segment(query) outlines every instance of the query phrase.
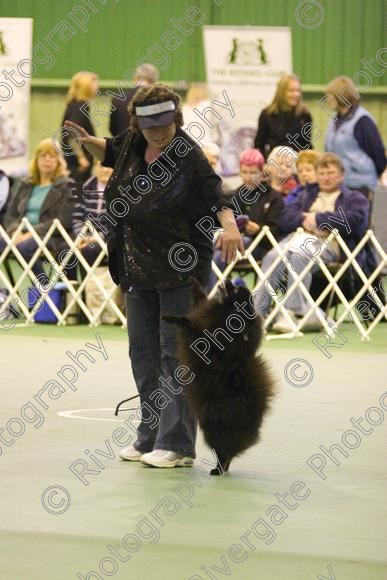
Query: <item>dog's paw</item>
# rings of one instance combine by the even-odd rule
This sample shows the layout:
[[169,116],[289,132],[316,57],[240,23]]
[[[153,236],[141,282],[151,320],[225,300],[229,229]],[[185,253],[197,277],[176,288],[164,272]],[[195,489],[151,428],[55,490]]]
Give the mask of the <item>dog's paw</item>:
[[210,475],[213,476],[219,476],[223,475],[223,471],[222,469],[217,467],[218,468],[215,468],[210,471]]

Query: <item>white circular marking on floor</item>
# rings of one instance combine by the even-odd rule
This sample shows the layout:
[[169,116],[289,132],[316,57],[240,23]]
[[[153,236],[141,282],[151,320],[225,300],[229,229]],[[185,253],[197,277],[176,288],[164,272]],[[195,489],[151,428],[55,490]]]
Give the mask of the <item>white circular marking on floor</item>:
[[[124,417],[123,419],[115,418],[107,418],[84,416],[79,413],[92,412],[99,412],[101,411],[106,412],[108,411],[114,413],[115,408],[87,408],[85,409],[80,409],[65,411],[58,411],[56,416],[58,416],[70,419],[75,419],[91,421],[119,422],[124,422]],[[134,420],[133,423],[139,422],[138,420]]]

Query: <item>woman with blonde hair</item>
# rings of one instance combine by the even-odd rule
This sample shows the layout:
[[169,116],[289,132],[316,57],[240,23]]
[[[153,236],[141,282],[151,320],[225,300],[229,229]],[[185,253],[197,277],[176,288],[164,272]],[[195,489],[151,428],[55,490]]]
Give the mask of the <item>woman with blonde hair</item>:
[[272,149],[277,146],[286,145],[290,146],[297,151],[305,149],[312,148],[310,137],[312,129],[312,117],[302,99],[301,86],[300,78],[293,74],[282,75],[278,82],[276,90],[273,100],[270,105],[261,112],[258,122],[258,128],[254,143],[254,147],[260,150],[266,159]]
[[338,114],[331,120],[327,130],[325,146],[326,151],[334,153],[340,157],[345,169],[344,183],[348,188],[362,192],[368,197],[370,192],[375,189],[378,179],[382,174],[386,166],[386,160],[383,142],[373,117],[365,108],[360,105],[360,96],[356,86],[350,78],[345,76],[339,76],[329,83],[326,90],[327,96],[327,105]]
[[[98,77],[95,73],[86,71],[80,71],[73,76],[71,82],[67,95],[66,100],[67,105],[62,122],[62,128],[66,120],[73,122],[85,129],[89,135],[96,135],[89,116],[89,101],[95,97],[98,91]],[[85,148],[79,145],[80,142],[75,132],[67,129],[62,129],[62,149],[71,175],[75,180],[83,182],[90,177],[92,171],[93,157]]]
[[[182,106],[182,110],[184,122],[184,128],[186,128],[192,123],[202,123],[202,119],[195,111],[195,109],[202,113],[207,107],[211,107],[212,103],[209,99],[209,91],[206,83],[200,82],[194,82],[189,86]],[[219,138],[217,128],[218,120],[215,115],[211,115],[210,120],[214,126],[213,128],[205,126],[206,138],[208,141],[217,142]]]
[[[59,152],[59,145],[55,146],[51,138],[47,138],[40,142],[35,151],[29,167],[29,172],[25,179],[15,184],[11,193],[11,199],[4,218],[4,228],[10,237],[20,225],[21,218],[26,217],[34,228],[39,237],[43,238],[56,218],[60,219],[64,227],[70,232],[71,226],[71,208],[68,203],[68,198],[71,193],[71,185],[72,181],[68,176],[68,172],[64,158]],[[38,246],[29,230],[18,234],[13,243],[27,262],[31,259]],[[31,269],[41,282],[46,278],[40,258]],[[50,248],[55,252],[60,244],[60,238],[53,236],[50,241]],[[5,248],[5,241],[0,237],[0,252]]]

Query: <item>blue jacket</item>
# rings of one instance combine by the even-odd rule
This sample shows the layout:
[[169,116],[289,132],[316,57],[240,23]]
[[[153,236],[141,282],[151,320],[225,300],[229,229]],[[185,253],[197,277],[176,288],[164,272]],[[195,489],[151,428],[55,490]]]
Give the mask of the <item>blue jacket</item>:
[[[350,190],[343,186],[340,188],[341,192],[337,199],[334,212],[321,212],[316,214],[316,220],[317,226],[327,223],[338,230],[351,252],[365,234],[369,224],[369,214],[370,208],[369,203],[365,195],[359,192]],[[317,184],[307,185],[305,192],[301,195],[292,203],[284,208],[281,215],[280,222],[281,231],[286,235],[294,231],[299,227],[302,227],[303,217],[303,212],[308,212],[319,192]],[[358,254],[356,259],[362,267],[368,266],[371,268],[371,262],[373,257],[370,255],[369,248],[363,248]],[[344,214],[347,224],[343,218],[342,213],[340,213],[339,207]],[[340,221],[331,221],[335,218]],[[324,227],[321,231],[327,231]],[[344,255],[342,252],[342,257],[344,260]]]
[[341,158],[345,169],[345,177],[344,182],[346,186],[354,189],[362,187],[366,187],[373,191],[377,185],[378,173],[373,157],[372,159],[367,152],[362,149],[355,134],[356,127],[361,119],[368,118],[373,125],[376,132],[376,138],[379,142],[379,148],[383,156],[383,145],[377,131],[375,120],[367,110],[360,106],[357,106],[352,114],[348,114],[342,121],[339,127],[333,118],[328,125],[325,146],[326,151],[333,152]]

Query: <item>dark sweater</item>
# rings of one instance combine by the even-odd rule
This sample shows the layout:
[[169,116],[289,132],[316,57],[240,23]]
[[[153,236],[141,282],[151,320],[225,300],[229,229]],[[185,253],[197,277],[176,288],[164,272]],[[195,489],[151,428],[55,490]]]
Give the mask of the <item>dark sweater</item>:
[[[71,233],[73,204],[71,197],[73,180],[67,177],[59,177],[52,185],[40,209],[39,223],[34,228],[38,235],[42,238],[51,226],[54,219],[58,218],[65,229]],[[12,191],[10,201],[4,219],[4,227],[10,236],[17,228],[21,220],[25,215],[29,200],[32,193],[33,185],[24,180],[15,184]],[[59,238],[61,239],[60,235],[54,234],[50,241],[51,245],[55,245]]]
[[[76,155],[71,153],[72,148],[68,137],[65,133],[69,133],[72,138],[77,140],[75,133],[69,132],[65,127],[62,131],[62,140],[65,157],[72,178],[83,181],[90,177],[93,163],[93,157],[83,146],[82,148],[83,152],[90,163],[89,168],[85,171],[81,172],[78,167],[78,161]],[[71,121],[77,124],[87,131],[90,135],[94,136],[95,134],[94,128],[89,118],[86,114],[88,111],[88,101],[78,101],[74,99],[68,103],[62,121],[62,127],[64,127],[64,121],[67,120]]]
[[120,94],[120,98],[116,97],[112,97],[111,109],[109,127],[110,131],[113,136],[116,136],[124,131],[128,129],[129,123],[129,116],[128,107],[132,99],[140,87],[137,87],[124,92],[124,98],[123,100]]
[[[261,112],[258,122],[258,130],[255,138],[254,147],[260,150],[266,159],[272,149],[278,146],[285,145],[292,147],[296,151],[312,148],[311,140],[304,137],[301,132],[302,128],[305,124],[312,123],[312,118],[309,112],[302,112],[299,116],[295,116],[294,112],[283,112],[272,114],[268,114],[266,109]],[[306,134],[310,134],[310,130],[305,131]],[[296,141],[291,144],[292,138]],[[290,140],[286,136],[290,135]],[[299,146],[295,145],[297,141]]]
[[[278,192],[274,190],[267,185],[262,184],[261,188],[257,188],[248,193],[245,186],[241,186],[234,191],[228,194],[231,198],[233,202],[234,208],[240,215],[247,215],[251,221],[255,222],[261,227],[266,226],[270,227],[271,232],[275,238],[279,237],[280,230],[279,226],[281,213],[284,206],[283,196]],[[267,245],[271,246],[270,242],[265,238],[260,245]]]

